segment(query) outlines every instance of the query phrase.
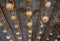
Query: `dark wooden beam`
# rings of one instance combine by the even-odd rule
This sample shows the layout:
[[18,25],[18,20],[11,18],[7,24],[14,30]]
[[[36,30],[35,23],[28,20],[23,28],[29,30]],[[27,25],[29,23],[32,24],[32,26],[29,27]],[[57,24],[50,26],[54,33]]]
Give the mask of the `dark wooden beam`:
[[55,4],[51,14],[50,17],[49,21],[48,22],[44,32],[42,36],[41,40],[45,40],[46,39],[46,35],[45,37],[46,33],[48,33],[50,25],[51,22],[53,18],[56,13],[56,11],[57,11],[59,7],[57,3],[60,3],[60,0],[56,0],[56,4]]
[[60,26],[60,23],[56,22],[58,23],[55,23],[54,27],[55,26],[52,32],[54,34],[50,36],[49,37],[49,41],[50,41],[53,36],[58,28],[60,27],[57,26]]
[[16,38],[12,29],[11,28],[11,27],[8,22],[4,14],[2,7],[0,7],[0,10],[3,17],[6,22],[7,27],[11,30],[10,31],[14,37],[14,41],[16,41]]
[[45,0],[40,0],[39,12],[38,15],[38,22],[37,22],[35,34],[34,41],[38,41],[37,40],[38,31],[40,27],[41,16],[43,12],[41,11],[43,11],[44,1]]
[[23,35],[21,30],[21,26],[20,25],[18,16],[16,7],[15,0],[12,0],[13,6],[14,4],[14,9],[13,9],[15,13],[17,18],[17,22],[19,26],[18,31],[22,34],[20,34],[22,37],[22,41],[24,40]]

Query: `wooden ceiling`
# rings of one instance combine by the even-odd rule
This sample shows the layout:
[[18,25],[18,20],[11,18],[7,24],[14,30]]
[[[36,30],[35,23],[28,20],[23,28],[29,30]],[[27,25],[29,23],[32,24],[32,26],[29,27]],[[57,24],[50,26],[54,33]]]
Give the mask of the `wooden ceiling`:
[[[24,7],[22,6],[22,7],[19,7],[20,4],[19,3],[21,3],[21,6],[23,3],[20,2],[25,2],[25,4],[24,5],[26,5],[26,0],[12,0],[12,3],[13,3],[14,7],[13,11],[8,11],[8,10],[7,11],[5,7],[6,0],[0,0],[2,2],[0,3],[0,16],[3,18],[4,21],[5,21],[4,26],[0,28],[1,31],[0,31],[0,41],[10,41],[10,40],[8,40],[5,38],[6,35],[10,35],[12,37],[11,39],[13,39],[13,41],[28,41],[28,28],[26,27],[26,23],[25,23],[27,18],[26,18],[25,12],[26,13],[26,6],[25,6]],[[39,3],[39,9],[36,6],[37,9],[35,10],[32,9],[33,12],[33,15],[31,16],[32,22],[36,21],[34,19],[36,17],[37,18],[36,20],[38,21],[35,22],[35,26],[34,23],[33,23],[33,26],[32,26],[32,36],[31,36],[31,41],[54,41],[55,39],[58,39],[58,41],[60,41],[59,39],[60,39],[60,38],[57,38],[56,35],[60,35],[60,18],[56,18],[56,20],[54,21],[55,15],[58,16],[57,12],[58,13],[58,10],[60,12],[60,8],[59,7],[60,6],[60,0],[55,0],[56,1],[52,10],[51,10],[51,14],[50,15],[48,14],[50,16],[49,21],[47,23],[44,23],[44,24],[47,24],[44,26],[44,29],[42,35],[39,35],[39,29],[41,30],[40,23],[41,22],[41,17],[43,13],[44,4],[46,4],[44,3],[45,2],[45,0],[35,0],[36,2],[39,1],[40,3]],[[7,14],[12,12],[14,12],[14,14],[16,15],[17,18],[15,21],[12,21],[10,20],[11,15]],[[6,26],[7,31],[8,30],[7,34],[4,34],[2,33],[3,28]],[[18,29],[14,29],[13,25],[14,26],[14,24],[18,24]],[[21,34],[17,36],[15,33],[18,31],[18,32],[20,32]],[[22,40],[19,40],[17,39],[18,38],[18,36],[21,36],[22,37]],[[50,29],[53,34],[52,36],[48,34],[50,33]],[[39,36],[42,38],[39,40],[36,38]],[[52,21],[54,21],[54,23],[53,26],[51,26]],[[34,0],[32,0],[33,2],[31,3],[33,5],[37,4],[37,3],[33,4]],[[25,19],[22,19],[22,17],[21,16],[23,16],[23,18],[25,18]],[[49,38],[49,40],[46,39]],[[36,12],[38,12],[37,14]],[[51,1],[51,0],[48,1]],[[59,14],[60,15],[60,13]],[[35,17],[33,18],[33,17]],[[53,0],[54,1],[54,0]],[[19,3],[18,3],[19,2]],[[32,6],[33,7],[33,6]],[[23,13],[22,13],[23,12]],[[24,13],[24,14],[23,14]],[[35,13],[36,13],[36,14]],[[24,15],[24,16],[23,16]],[[25,16],[25,17],[24,17]],[[24,23],[24,24],[23,24]],[[57,34],[58,33],[58,34]],[[55,37],[54,37],[55,36]]]

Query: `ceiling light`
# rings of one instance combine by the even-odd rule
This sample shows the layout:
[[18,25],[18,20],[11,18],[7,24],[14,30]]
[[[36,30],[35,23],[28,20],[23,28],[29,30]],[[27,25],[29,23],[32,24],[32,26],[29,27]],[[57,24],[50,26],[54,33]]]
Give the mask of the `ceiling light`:
[[56,36],[59,38],[60,38],[60,35]]
[[43,28],[45,26],[42,24],[41,23],[40,28]]
[[32,30],[28,30],[28,33],[32,33]]
[[11,20],[15,20],[16,18],[16,16],[11,16]]
[[16,32],[16,35],[19,35],[20,33],[21,32]]
[[47,8],[51,7],[51,2],[46,2],[45,7]]
[[18,37],[19,40],[23,39],[21,38],[23,37]]
[[49,40],[49,38],[46,39]]
[[27,24],[27,27],[31,27],[32,26],[32,22],[27,22],[26,26]]
[[9,40],[12,41],[14,40]]
[[58,39],[53,40],[56,41],[58,41]]
[[48,22],[49,21],[49,17],[47,16],[43,16],[42,19],[43,22]]
[[31,39],[28,39],[28,41],[31,41]]
[[37,39],[41,39],[40,35],[39,37],[38,35]]
[[2,27],[2,25],[4,24],[0,23],[0,27]]
[[27,11],[26,14],[27,17],[31,17],[32,15],[32,11]]
[[15,28],[18,28],[20,26],[17,24],[15,24]]
[[7,30],[5,29],[4,28],[3,33],[7,33]]
[[42,31],[39,31],[39,34],[42,34]]
[[33,35],[28,35],[28,37],[31,37]]
[[12,3],[6,3],[6,9],[9,10],[13,10],[13,6],[14,7]]
[[10,39],[11,37],[10,36],[6,36],[6,39]]
[[53,33],[48,34],[51,35],[53,35]]

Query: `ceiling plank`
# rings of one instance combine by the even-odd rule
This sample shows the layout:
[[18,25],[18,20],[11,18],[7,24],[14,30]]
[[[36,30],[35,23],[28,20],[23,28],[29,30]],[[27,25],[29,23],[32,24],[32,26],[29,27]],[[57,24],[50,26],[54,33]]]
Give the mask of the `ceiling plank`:
[[52,37],[55,33],[56,31],[59,27],[58,27],[60,24],[60,23],[55,23],[55,25],[53,26],[55,26],[52,32],[54,34],[50,36],[49,37],[49,41],[50,41]]
[[[46,37],[45,39],[46,35],[45,37],[46,34],[49,30],[50,24],[53,18],[56,13],[56,11],[57,11],[59,7],[57,3],[60,3],[60,0],[56,0],[56,3],[54,7],[50,16],[50,18],[48,22],[44,32],[41,39],[42,41],[44,39],[45,41]],[[44,34],[45,34],[45,35],[44,36]]]
[[14,37],[14,41],[16,41],[16,38],[12,29],[11,28],[11,27],[8,22],[4,14],[2,7],[0,5],[0,10],[4,19],[6,22],[7,26],[10,30],[10,31]]
[[41,17],[39,16],[41,16],[43,12],[41,11],[43,11],[44,1],[45,0],[40,0],[41,4],[40,2],[39,11],[38,16],[38,20],[35,33],[35,39],[33,40],[37,41],[38,30],[40,25]]
[[24,40],[23,36],[20,25],[18,16],[16,7],[15,0],[12,0],[12,2],[14,6],[14,11],[16,15],[18,24],[19,26],[18,31],[20,32],[23,39],[21,40]]

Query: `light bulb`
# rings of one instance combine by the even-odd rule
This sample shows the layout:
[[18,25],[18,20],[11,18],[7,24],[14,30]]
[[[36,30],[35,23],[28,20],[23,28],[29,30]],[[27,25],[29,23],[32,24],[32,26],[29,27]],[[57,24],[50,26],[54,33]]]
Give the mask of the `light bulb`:
[[16,16],[11,16],[11,20],[15,20],[16,18]]
[[4,28],[3,33],[7,33],[7,30],[5,29]]
[[40,28],[43,28],[45,26],[42,24],[41,23]]
[[28,35],[28,37],[31,37],[33,35]]
[[46,39],[49,40],[49,38]]
[[2,25],[4,24],[0,23],[0,27],[4,26]]
[[40,35],[39,37],[38,35],[37,39],[41,39]]
[[48,22],[49,21],[49,17],[47,16],[43,16],[42,19],[43,22]]
[[18,28],[20,26],[17,24],[15,24],[15,28]]
[[39,31],[39,34],[42,34],[42,31]]
[[23,37],[18,37],[19,40],[23,39],[21,38]]
[[6,39],[10,39],[11,37],[10,36],[6,36]]
[[58,39],[53,40],[56,41],[58,41]]
[[28,39],[28,41],[31,41],[31,39]]
[[27,24],[27,27],[31,27],[32,26],[32,22],[27,22],[26,26]]
[[60,38],[60,35],[56,36],[59,38]]
[[10,41],[14,41],[12,40],[10,39]]
[[19,35],[20,33],[21,32],[16,32],[16,35]]
[[14,6],[13,5],[12,3],[6,3],[6,9],[8,10],[12,10]]
[[28,30],[28,33],[32,33],[32,30]]
[[31,17],[32,15],[32,11],[27,11],[26,14],[27,17]]
[[51,35],[53,35],[53,33],[48,34]]
[[51,6],[51,2],[46,2],[45,7],[48,8]]

